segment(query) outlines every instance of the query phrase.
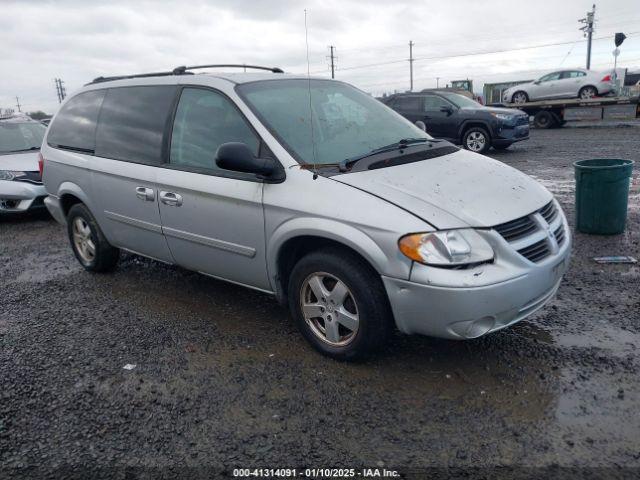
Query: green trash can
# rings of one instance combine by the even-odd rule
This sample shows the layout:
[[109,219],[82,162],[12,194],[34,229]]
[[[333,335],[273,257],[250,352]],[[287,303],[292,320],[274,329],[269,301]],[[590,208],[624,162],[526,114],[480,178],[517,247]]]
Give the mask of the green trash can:
[[634,162],[630,160],[618,159],[588,159],[574,162],[576,185],[576,203],[575,208],[576,227],[578,231],[585,233],[608,235],[619,234],[624,231],[626,222],[630,180]]

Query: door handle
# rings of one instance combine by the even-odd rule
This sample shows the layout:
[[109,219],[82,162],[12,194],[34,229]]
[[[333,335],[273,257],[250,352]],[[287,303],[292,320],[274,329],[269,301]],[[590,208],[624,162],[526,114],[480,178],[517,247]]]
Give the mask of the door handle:
[[183,201],[182,196],[179,194],[172,192],[160,191],[160,199],[163,204],[170,206],[181,206]]
[[146,201],[153,201],[155,198],[155,194],[153,189],[141,186],[137,187],[136,188],[136,196],[140,199]]

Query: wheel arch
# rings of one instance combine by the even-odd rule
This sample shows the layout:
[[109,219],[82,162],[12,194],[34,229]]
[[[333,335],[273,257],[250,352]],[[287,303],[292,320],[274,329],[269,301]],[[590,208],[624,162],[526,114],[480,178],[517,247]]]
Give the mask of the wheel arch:
[[57,196],[58,196],[63,213],[66,218],[70,208],[77,203],[84,203],[91,212],[90,199],[79,186],[71,182],[64,182],[59,187]]
[[389,260],[380,247],[368,236],[362,231],[350,226],[328,219],[295,219],[280,227],[272,236],[267,251],[267,264],[269,275],[278,299],[281,303],[286,303],[289,275],[297,261],[307,254],[325,247],[333,247],[339,250],[349,252],[357,256],[365,262],[379,275],[384,274],[385,266]]
[[492,130],[488,122],[482,120],[478,120],[474,119],[475,120],[467,120],[463,122],[459,129],[458,138],[460,143],[463,143],[464,136],[470,128],[477,127],[482,128],[486,130],[489,136],[489,141],[491,141],[493,134]]
[[587,84],[582,86],[581,86],[579,90],[578,91],[578,97],[580,97],[580,93],[586,88],[593,88],[598,96],[599,94],[598,88],[595,85],[591,84]]

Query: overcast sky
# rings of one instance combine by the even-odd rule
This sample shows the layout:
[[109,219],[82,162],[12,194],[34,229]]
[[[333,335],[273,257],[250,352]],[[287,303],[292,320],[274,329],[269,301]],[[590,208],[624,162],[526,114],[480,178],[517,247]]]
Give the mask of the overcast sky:
[[[328,45],[335,45],[338,59],[336,76],[374,94],[409,88],[408,41],[414,41],[414,86],[416,90],[468,77],[474,80],[476,91],[480,91],[483,82],[532,78],[537,71],[585,65],[586,47],[577,19],[584,17],[593,1],[573,0],[411,0],[307,0],[188,0],[87,1],[83,0],[0,0],[3,23],[0,45],[0,108],[15,107],[17,95],[25,111],[43,110],[52,114],[58,106],[53,78],[62,78],[69,93],[98,76],[164,70],[186,64],[219,63],[252,63],[280,67],[295,73],[306,72],[304,13],[306,7],[311,73],[328,76]],[[623,30],[629,37],[623,44],[618,66],[640,67],[640,0],[597,0],[592,68],[602,70],[613,67],[613,38],[602,38]],[[577,42],[545,47],[525,48],[565,42]]]

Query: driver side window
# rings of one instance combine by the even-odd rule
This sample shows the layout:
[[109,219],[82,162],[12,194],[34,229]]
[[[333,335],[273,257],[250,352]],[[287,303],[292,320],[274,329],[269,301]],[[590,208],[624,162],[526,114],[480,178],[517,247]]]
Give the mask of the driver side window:
[[557,80],[560,78],[560,73],[562,72],[553,72],[555,73],[551,73],[540,78],[540,82],[547,82]]
[[210,90],[194,88],[185,88],[182,92],[176,113],[172,132],[169,163],[173,165],[200,168],[217,171],[222,171],[215,163],[215,154],[220,145],[230,142],[243,142],[253,151],[254,155],[258,155],[260,142],[256,135],[230,100],[218,93]]

